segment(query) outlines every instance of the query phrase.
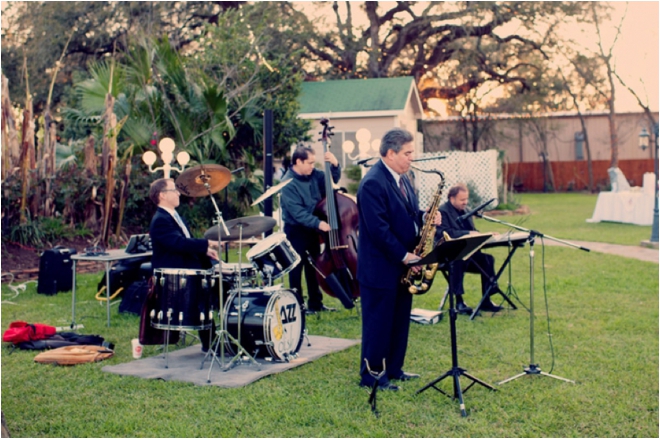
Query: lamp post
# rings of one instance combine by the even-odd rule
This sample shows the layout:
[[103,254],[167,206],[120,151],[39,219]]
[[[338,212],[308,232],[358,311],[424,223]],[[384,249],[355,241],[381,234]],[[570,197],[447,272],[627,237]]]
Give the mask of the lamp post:
[[190,156],[186,151],[182,151],[177,154],[176,159],[181,168],[173,167],[171,164],[174,158],[173,152],[175,148],[175,142],[170,138],[164,137],[166,138],[161,139],[158,145],[160,152],[161,158],[164,163],[162,167],[152,168],[157,159],[157,155],[152,151],[148,151],[143,154],[142,157],[143,162],[149,166],[149,172],[154,173],[163,170],[164,174],[164,178],[169,179],[171,171],[183,172],[183,171],[190,160]]
[[[659,239],[658,228],[659,223],[658,220],[658,181],[659,177],[658,160],[658,134],[659,128],[658,123],[655,123],[653,127],[653,135],[652,139],[653,145],[651,145],[655,148],[654,167],[654,172],[655,182],[654,180],[655,190],[654,203],[653,220],[650,243],[657,245]],[[650,134],[645,128],[642,129],[639,135],[639,145],[642,150],[644,150],[649,147]]]
[[361,128],[356,133],[356,139],[358,142],[358,151],[356,155],[352,156],[351,155],[355,149],[355,145],[353,141],[349,140],[344,141],[342,145],[342,150],[350,160],[355,161],[362,159],[368,158],[373,154],[377,154],[379,150],[381,141],[378,139],[371,140],[371,134],[369,130],[365,128]]

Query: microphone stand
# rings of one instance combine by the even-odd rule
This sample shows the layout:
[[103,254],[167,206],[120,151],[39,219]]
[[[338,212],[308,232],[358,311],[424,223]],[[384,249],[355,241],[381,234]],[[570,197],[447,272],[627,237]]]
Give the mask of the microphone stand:
[[575,384],[575,381],[565,378],[547,373],[542,371],[538,364],[534,363],[534,255],[534,245],[536,237],[547,238],[560,243],[585,251],[589,252],[590,249],[550,236],[534,230],[528,229],[484,215],[476,215],[491,222],[498,223],[530,234],[528,240],[530,247],[529,257],[530,263],[530,306],[529,310],[530,314],[530,362],[528,367],[523,368],[523,372],[502,381],[496,384],[501,385],[526,375],[542,375]]

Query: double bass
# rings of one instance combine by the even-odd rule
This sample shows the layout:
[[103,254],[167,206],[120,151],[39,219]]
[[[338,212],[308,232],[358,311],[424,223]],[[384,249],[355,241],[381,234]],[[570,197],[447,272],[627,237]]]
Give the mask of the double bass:
[[[332,182],[330,163],[325,161],[325,183],[326,197],[320,200],[314,211],[315,215],[329,224],[331,229],[328,233],[320,233],[321,252],[314,262],[318,281],[320,286],[328,295],[338,298],[346,309],[354,308],[354,302],[359,296],[359,286],[357,280],[357,253],[358,211],[356,202],[346,194],[334,190]],[[323,128],[321,141],[324,149],[324,155],[328,151],[333,127],[329,126],[329,120],[324,118],[320,122]]]

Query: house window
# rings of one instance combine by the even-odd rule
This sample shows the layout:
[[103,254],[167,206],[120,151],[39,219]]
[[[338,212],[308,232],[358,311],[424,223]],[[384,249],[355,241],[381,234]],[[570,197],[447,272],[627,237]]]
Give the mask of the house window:
[[584,160],[584,137],[583,132],[577,132],[574,134],[575,146],[575,159],[578,160]]

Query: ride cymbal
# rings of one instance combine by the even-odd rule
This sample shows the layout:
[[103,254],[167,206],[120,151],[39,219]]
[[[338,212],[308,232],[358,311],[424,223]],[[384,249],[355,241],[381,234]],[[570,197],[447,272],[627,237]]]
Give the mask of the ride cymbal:
[[215,164],[203,164],[187,169],[176,179],[175,186],[182,194],[191,197],[200,197],[216,193],[226,187],[229,183],[231,179],[231,173],[226,167]]
[[252,203],[251,206],[254,206],[267,199],[272,196],[278,192],[285,186],[293,180],[291,179],[290,179],[271,187],[267,190]]
[[[274,219],[270,217],[260,216],[249,216],[235,219],[224,222],[230,234],[226,236],[224,229],[220,226],[220,236],[223,241],[233,241],[241,239],[247,239],[261,234],[268,231],[272,230],[276,223]],[[217,225],[210,228],[204,233],[204,238],[212,240],[218,240],[218,227]]]

